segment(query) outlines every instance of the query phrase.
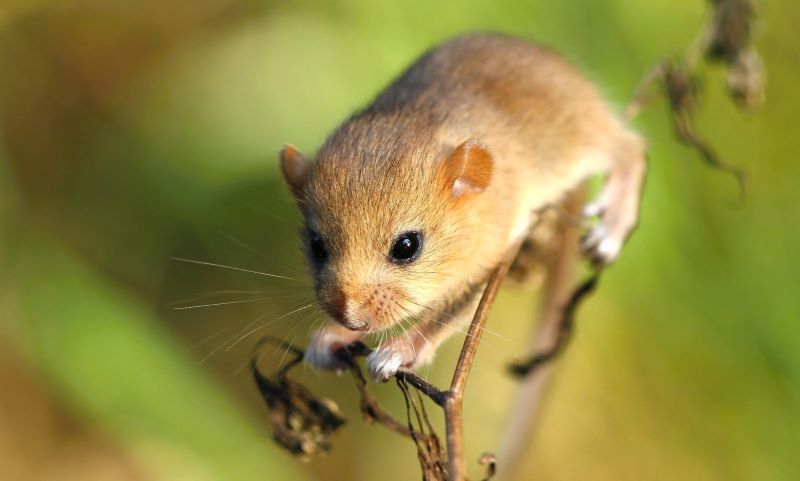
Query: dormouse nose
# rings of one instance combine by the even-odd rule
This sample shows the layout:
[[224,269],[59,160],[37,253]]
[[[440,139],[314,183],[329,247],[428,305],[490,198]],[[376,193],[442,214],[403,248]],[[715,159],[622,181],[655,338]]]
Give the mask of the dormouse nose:
[[332,317],[339,322],[344,321],[347,299],[343,289],[339,286],[335,286],[330,289],[328,297],[329,297],[328,301],[327,310]]
[[355,330],[366,330],[367,324],[364,320],[355,318],[349,313],[348,304],[352,304],[353,300],[347,294],[345,290],[342,286],[336,286],[330,289],[327,307],[328,313],[338,322],[348,329]]

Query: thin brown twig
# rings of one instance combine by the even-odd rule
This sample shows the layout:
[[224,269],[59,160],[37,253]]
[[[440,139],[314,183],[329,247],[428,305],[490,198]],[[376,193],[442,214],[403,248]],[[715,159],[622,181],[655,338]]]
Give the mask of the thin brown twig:
[[699,154],[704,163],[710,167],[731,174],[737,182],[738,192],[736,204],[740,204],[744,201],[746,190],[746,175],[742,170],[724,161],[696,129],[693,122],[695,107],[702,90],[698,82],[700,62],[722,61],[726,66],[730,94],[735,103],[742,108],[754,108],[763,101],[763,71],[759,55],[750,47],[752,24],[755,17],[755,9],[751,0],[711,0],[714,11],[712,17],[681,58],[669,58],[662,60],[643,76],[623,114],[625,121],[631,121],[645,108],[658,99],[665,98],[669,101],[670,117],[676,137]]
[[[416,391],[418,403],[412,399],[407,383],[401,378],[397,376],[396,381],[402,393],[406,404],[407,420],[411,436],[415,443],[424,481],[446,481],[448,478],[446,465],[444,461],[445,456],[438,437],[435,433],[427,414],[423,400],[419,391]],[[419,431],[414,428],[411,413],[413,409]]]
[[599,281],[600,277],[602,271],[598,270],[575,290],[564,308],[563,313],[558,323],[556,338],[552,346],[542,352],[537,353],[527,360],[514,363],[509,366],[510,373],[516,377],[522,377],[531,375],[540,367],[553,360],[559,356],[567,346],[573,331],[575,311],[582,301],[594,291]]
[[419,376],[413,372],[408,370],[402,369],[394,376],[399,380],[404,381],[416,388],[419,391],[424,394],[439,406],[444,407],[448,395],[448,391],[443,391],[425,379]]
[[624,120],[629,122],[639,115],[643,110],[661,97],[661,92],[655,89],[655,85],[663,80],[667,63],[667,60],[661,60],[644,75],[637,86],[631,99],[623,112],[622,116]]
[[360,407],[362,414],[368,423],[376,422],[399,434],[414,439],[414,432],[410,427],[403,424],[382,408],[377,401],[371,394],[367,388],[367,382],[358,364],[354,362],[350,362],[350,369],[361,398]]
[[464,460],[464,444],[462,411],[464,391],[469,373],[482,335],[491,306],[495,299],[500,286],[508,271],[522,244],[522,240],[515,243],[499,266],[494,270],[489,279],[466,336],[454,373],[450,388],[444,405],[449,479],[453,481],[462,481],[466,479],[466,470]]

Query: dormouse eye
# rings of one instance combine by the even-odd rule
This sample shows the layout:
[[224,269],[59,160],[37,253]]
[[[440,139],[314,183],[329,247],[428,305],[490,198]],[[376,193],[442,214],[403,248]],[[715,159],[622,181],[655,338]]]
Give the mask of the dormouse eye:
[[309,231],[309,246],[311,254],[315,262],[322,263],[326,260],[328,256],[328,252],[324,242],[321,236],[317,233],[313,231]]
[[422,237],[421,233],[415,231],[411,231],[402,234],[396,239],[391,249],[389,257],[390,261],[396,264],[406,264],[414,261],[419,255],[422,245]]

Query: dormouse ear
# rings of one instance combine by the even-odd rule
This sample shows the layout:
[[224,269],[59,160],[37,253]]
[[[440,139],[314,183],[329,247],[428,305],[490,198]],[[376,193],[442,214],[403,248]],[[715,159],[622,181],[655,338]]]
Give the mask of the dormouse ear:
[[491,180],[493,167],[493,158],[486,148],[472,138],[458,146],[448,157],[442,165],[442,174],[447,188],[451,189],[452,194],[454,198],[459,198],[467,195],[479,193],[486,189],[489,185]]
[[298,152],[292,145],[285,145],[280,154],[281,169],[284,179],[291,189],[294,195],[297,196],[301,193],[306,182],[311,163],[304,155]]

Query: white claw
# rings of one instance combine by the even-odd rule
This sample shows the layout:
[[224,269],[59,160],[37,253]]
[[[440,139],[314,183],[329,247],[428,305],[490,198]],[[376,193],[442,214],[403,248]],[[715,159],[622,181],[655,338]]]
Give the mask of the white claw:
[[590,230],[586,236],[583,241],[583,245],[585,250],[591,250],[595,246],[599,244],[602,240],[608,236],[608,232],[604,224],[601,223],[596,225]]
[[605,237],[599,244],[596,249],[597,254],[603,264],[609,264],[616,259],[620,251],[622,245],[621,241],[613,237]]
[[585,205],[582,212],[583,216],[589,218],[597,216],[603,213],[604,208],[601,202],[598,200]]
[[379,349],[370,354],[366,360],[368,369],[371,377],[377,381],[385,381],[397,373],[404,361],[402,354],[392,349]]
[[623,244],[622,240],[611,234],[605,225],[601,223],[594,226],[584,239],[582,243],[582,247],[584,251],[596,264],[607,265],[613,262],[618,256]]

